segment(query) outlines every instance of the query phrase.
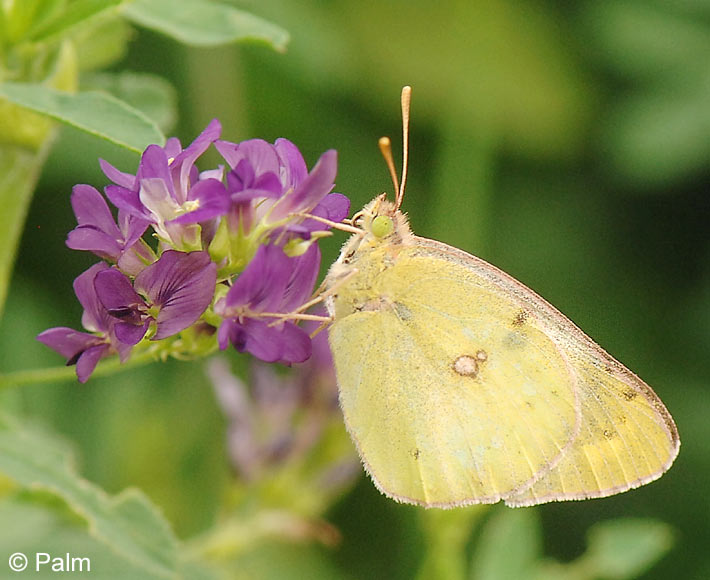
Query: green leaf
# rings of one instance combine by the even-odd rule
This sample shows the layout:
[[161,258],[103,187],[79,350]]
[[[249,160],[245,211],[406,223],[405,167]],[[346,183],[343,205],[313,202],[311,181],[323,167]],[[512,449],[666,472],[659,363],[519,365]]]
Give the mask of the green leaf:
[[56,18],[50,20],[31,32],[30,39],[36,42],[44,42],[62,36],[66,36],[74,27],[87,25],[90,20],[98,17],[103,16],[116,7],[121,4],[122,0],[75,0],[66,5]]
[[134,23],[167,35],[185,44],[193,46],[215,46],[223,44],[244,41],[254,41],[263,42],[280,51],[284,50],[289,38],[288,32],[272,23],[228,5],[202,0],[135,0],[123,8],[124,15]]
[[110,95],[98,92],[89,92],[74,94],[58,91],[34,84],[4,83],[0,85],[0,96],[16,104],[102,138],[129,149],[140,152],[151,143],[164,144],[165,138],[155,123],[139,111]]
[[513,509],[501,507],[492,516],[483,530],[474,555],[470,576],[471,580],[521,580],[533,578],[533,571],[542,551],[542,539],[538,511],[532,508]]
[[73,34],[71,40],[76,50],[79,71],[99,70],[105,69],[119,62],[125,58],[128,51],[128,45],[135,36],[135,28],[123,18],[116,10],[113,16],[105,17]]
[[620,518],[599,523],[591,527],[588,533],[588,548],[582,556],[571,562],[563,563],[552,560],[541,561],[535,570],[535,579],[540,580],[629,580],[640,576],[649,569],[669,550],[673,542],[672,529],[665,523],[648,519]]
[[579,564],[592,571],[589,578],[608,578],[616,580],[636,578],[647,570],[666,553],[671,549],[673,542],[673,535],[671,527],[663,522],[647,519],[622,518],[599,523],[591,528],[588,535],[588,550],[579,560]]
[[165,79],[155,75],[122,71],[124,72],[87,74],[82,77],[82,90],[95,90],[104,91],[144,113],[149,118],[155,120],[156,124],[165,132],[171,131],[177,120],[178,111],[177,106],[178,99],[176,89]]
[[1,317],[12,272],[17,246],[24,224],[26,215],[35,185],[49,148],[48,144],[38,152],[34,152],[22,147],[10,145],[4,145],[0,142],[0,315]]
[[3,44],[10,45],[20,42],[25,39],[29,32],[33,27],[49,20],[61,10],[60,4],[62,0],[25,0],[21,2],[4,3],[0,11],[0,31]]
[[[89,577],[95,580],[162,580],[166,576],[151,572],[125,558],[91,536],[85,526],[68,512],[66,504],[48,501],[41,494],[23,492],[14,496],[7,497],[0,502],[0,521],[6,524],[0,528],[0,551],[8,555],[19,552],[28,556],[33,580],[51,580],[57,578],[57,572],[52,570],[48,564],[36,569],[36,553],[43,553],[64,559],[66,553],[72,558],[87,558],[90,569]],[[175,577],[187,580],[215,580],[215,575],[202,564],[180,559]],[[83,560],[83,571],[87,573],[87,561]],[[80,571],[77,564],[74,571]]]
[[71,511],[87,522],[89,535],[151,577],[155,576],[169,578],[174,576],[178,552],[177,543],[167,523],[144,495],[139,490],[127,490],[113,497],[77,475],[71,466],[70,457],[64,445],[58,444],[55,437],[22,426],[8,417],[0,417],[0,471],[21,486],[36,492],[45,492],[63,500]]

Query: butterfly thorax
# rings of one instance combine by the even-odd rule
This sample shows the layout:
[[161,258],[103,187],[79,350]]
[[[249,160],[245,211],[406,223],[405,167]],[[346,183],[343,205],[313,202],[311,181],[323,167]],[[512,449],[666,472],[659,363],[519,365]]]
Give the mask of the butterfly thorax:
[[337,260],[331,267],[326,278],[326,287],[331,288],[337,285],[336,293],[326,302],[331,315],[340,316],[343,312],[337,312],[335,302],[346,306],[347,312],[364,308],[369,300],[377,299],[377,279],[383,271],[394,266],[402,249],[411,246],[414,242],[414,236],[411,232],[406,215],[396,208],[395,204],[387,200],[383,194],[370,201],[353,219],[354,225],[362,229],[362,233],[354,234],[346,241]]

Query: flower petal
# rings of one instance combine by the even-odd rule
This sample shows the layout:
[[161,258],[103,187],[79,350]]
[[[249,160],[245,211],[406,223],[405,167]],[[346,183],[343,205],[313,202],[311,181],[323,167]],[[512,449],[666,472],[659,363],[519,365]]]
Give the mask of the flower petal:
[[153,339],[158,340],[174,334],[186,328],[198,320],[213,298],[216,282],[216,265],[211,260],[208,252],[194,252],[186,253],[170,250],[163,253],[159,260],[141,272],[135,279],[134,287],[149,298],[152,304],[161,308],[157,317],[157,331]]
[[275,207],[270,217],[271,221],[277,221],[294,212],[311,210],[333,189],[335,177],[337,172],[337,153],[334,149],[323,153],[311,172],[298,186],[295,191]]
[[225,311],[247,305],[255,312],[276,311],[282,299],[291,274],[290,259],[279,246],[271,245],[262,245],[244,270],[232,285],[224,301]]
[[64,327],[50,328],[40,334],[35,338],[67,359],[67,365],[76,365],[77,379],[82,383],[86,382],[101,358],[110,352],[110,345],[106,339],[95,335],[77,331]]
[[135,244],[138,240],[144,234],[150,223],[146,218],[139,217],[119,209],[118,214],[118,224],[124,240],[124,247],[127,248]]
[[122,235],[102,195],[93,187],[86,185],[75,185],[71,197],[71,202],[78,225],[67,236],[66,245],[72,249],[91,251],[103,258],[114,261],[118,260],[122,247]]
[[294,189],[307,177],[308,173],[307,167],[304,159],[297,147],[290,141],[284,138],[280,138],[275,141],[274,147],[280,159],[282,168],[281,175],[281,179],[284,185],[284,190]]
[[122,172],[117,169],[112,165],[103,159],[99,159],[100,166],[105,175],[114,183],[122,187],[131,190],[135,188],[136,176],[134,175]]
[[152,250],[143,240],[140,240],[129,247],[125,248],[116,264],[119,270],[129,276],[134,277],[138,274],[150,264],[156,261],[157,257]]
[[[197,138],[185,149],[180,154],[176,155],[170,164],[170,171],[177,179],[176,187],[178,191],[185,194],[189,191],[191,184],[191,174],[193,170],[196,159],[206,151],[210,145],[219,138],[221,131],[221,125],[218,119],[213,119]],[[185,199],[178,200],[179,203],[184,203]],[[179,176],[174,174],[179,171]]]
[[167,140],[163,149],[168,159],[174,158],[182,152],[183,150],[181,143],[179,139],[175,137],[171,137],[167,139]]
[[255,176],[270,172],[278,176],[280,173],[280,165],[279,158],[273,146],[267,142],[261,139],[250,139],[237,144],[225,141],[216,141],[214,145],[227,162],[231,168],[236,168],[243,159],[247,160],[252,168]]
[[286,364],[298,363],[306,361],[312,355],[312,343],[310,337],[302,328],[291,322],[285,322],[280,332],[283,348],[279,362]]
[[109,269],[109,266],[103,262],[99,262],[91,267],[74,279],[73,286],[77,298],[84,309],[82,317],[82,324],[85,329],[94,332],[107,332],[111,326],[111,318],[108,314],[98,298],[94,286],[94,279],[99,272]]
[[89,251],[104,259],[115,262],[119,259],[122,250],[122,246],[116,239],[105,232],[98,229],[92,226],[78,226],[68,233],[66,241],[66,245],[71,249]]
[[84,351],[76,362],[76,369],[77,377],[80,383],[84,383],[89,379],[100,359],[110,353],[110,346],[107,344],[102,344],[91,347]]
[[140,200],[138,190],[129,189],[118,185],[109,185],[104,188],[104,193],[111,203],[119,209],[137,217],[141,217],[145,219],[148,215]]
[[334,222],[340,222],[348,216],[350,209],[350,202],[349,198],[342,194],[338,193],[331,193],[324,198],[314,209],[312,213],[317,216],[322,217]]
[[307,333],[291,322],[287,322],[272,327],[268,321],[252,319],[246,319],[242,324],[230,319],[225,321],[220,327],[219,334],[220,348],[224,348],[228,339],[239,352],[248,352],[254,356],[266,362],[277,362],[288,364],[306,361],[311,356],[311,342]]
[[171,196],[174,197],[174,190],[169,165],[168,157],[164,149],[156,145],[151,145],[143,152],[137,174],[139,187],[142,187],[143,180],[152,179],[163,181]]
[[318,275],[320,267],[321,252],[317,245],[313,244],[309,248],[303,255],[297,257],[291,258],[290,266],[291,270],[289,279],[281,300],[278,311],[287,313],[292,311],[307,301],[313,291],[316,279]]
[[173,198],[168,187],[169,185],[166,181],[156,178],[147,178],[142,180],[139,195],[140,201],[149,214],[153,217],[152,223],[157,224],[161,224],[176,217],[178,213],[179,207]]
[[110,315],[124,322],[142,325],[144,320],[142,316],[146,309],[145,301],[134,289],[129,278],[115,268],[110,268],[97,273],[94,283],[96,293],[101,303]]
[[117,340],[126,345],[133,346],[137,344],[145,335],[151,323],[152,319],[146,319],[142,325],[138,324],[134,324],[127,322],[117,322],[114,327],[114,330]]
[[55,351],[69,361],[76,358],[84,351],[88,348],[104,343],[105,341],[93,334],[77,331],[73,329],[65,327],[55,327],[44,331],[37,336],[36,339]]
[[73,187],[70,201],[76,218],[79,225],[90,225],[95,227],[101,231],[111,234],[118,238],[120,233],[109,208],[102,195],[94,188],[88,185],[79,184]]
[[191,200],[198,200],[197,209],[186,213],[168,222],[170,224],[191,224],[201,222],[221,216],[228,212],[230,205],[230,199],[225,187],[219,180],[209,178],[198,182],[192,188],[190,192]]

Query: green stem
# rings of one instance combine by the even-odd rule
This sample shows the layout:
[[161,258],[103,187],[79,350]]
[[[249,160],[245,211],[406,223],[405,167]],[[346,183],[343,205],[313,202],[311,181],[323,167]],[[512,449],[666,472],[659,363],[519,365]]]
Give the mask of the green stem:
[[433,509],[420,512],[420,525],[424,538],[426,549],[417,577],[420,580],[465,580],[468,576],[468,561],[466,551],[466,545],[471,537],[473,531],[490,506],[484,505],[477,505],[467,507],[448,510]]
[[[43,383],[58,382],[76,380],[75,367],[71,366],[62,366],[39,369],[18,371],[0,374],[0,389]],[[146,350],[132,355],[130,359],[122,364],[117,356],[111,358],[101,362],[92,374],[92,378],[114,374],[118,372],[144,365],[155,360],[156,356],[154,350]]]
[[217,524],[203,535],[192,539],[186,545],[187,551],[194,560],[230,560],[268,540],[295,543],[303,543],[317,541],[326,546],[333,546],[339,540],[339,533],[335,527],[320,518],[315,517],[311,518],[285,510],[261,509],[257,513],[235,515]]

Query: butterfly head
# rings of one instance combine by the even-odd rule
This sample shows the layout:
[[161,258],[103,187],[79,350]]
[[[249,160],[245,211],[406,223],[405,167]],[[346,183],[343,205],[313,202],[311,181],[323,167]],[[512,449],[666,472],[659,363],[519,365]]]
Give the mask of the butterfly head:
[[396,203],[389,201],[384,193],[374,199],[352,218],[353,225],[362,230],[361,237],[372,244],[376,244],[383,241],[396,243],[409,233],[409,228],[406,217],[398,208]]

